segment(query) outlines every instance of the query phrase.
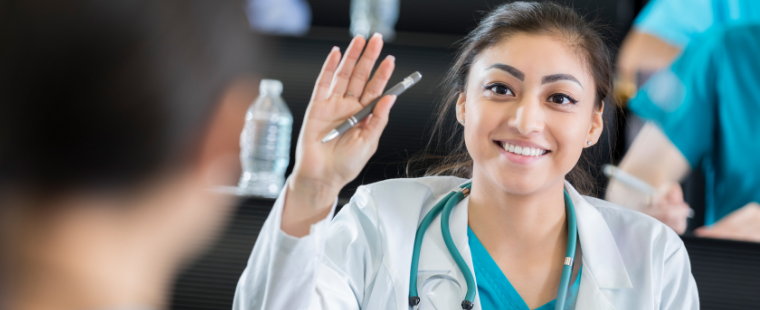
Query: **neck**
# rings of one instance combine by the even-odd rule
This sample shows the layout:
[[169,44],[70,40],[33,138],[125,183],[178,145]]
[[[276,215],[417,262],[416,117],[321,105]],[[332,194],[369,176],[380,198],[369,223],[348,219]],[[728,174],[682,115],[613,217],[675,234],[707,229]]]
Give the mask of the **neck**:
[[566,247],[567,230],[564,196],[564,183],[559,181],[538,191],[526,194],[507,192],[494,183],[475,174],[473,178],[473,183],[468,205],[469,223],[476,235],[488,238],[498,238],[500,244],[507,247],[518,250],[523,254],[537,251],[542,253],[551,252],[557,252],[558,247]]
[[1,223],[5,230],[13,232],[13,236],[8,238],[3,237],[0,243],[2,254],[0,261],[0,289],[4,290],[0,308],[28,310],[64,309],[100,309],[134,307],[159,309],[164,308],[172,280],[173,271],[161,256],[144,249],[144,237],[133,231],[125,232],[126,225],[114,211],[101,208],[79,208],[73,211],[56,213],[54,208],[43,211],[53,213],[40,216],[38,211],[28,211],[35,208],[9,207],[3,210]]

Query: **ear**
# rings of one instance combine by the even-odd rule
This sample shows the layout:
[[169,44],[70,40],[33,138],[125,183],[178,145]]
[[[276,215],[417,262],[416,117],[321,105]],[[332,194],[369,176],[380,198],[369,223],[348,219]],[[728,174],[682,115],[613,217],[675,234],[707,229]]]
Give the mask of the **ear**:
[[239,150],[239,138],[244,126],[245,113],[258,94],[256,85],[260,79],[248,76],[239,78],[231,82],[220,96],[217,107],[207,126],[206,132],[199,144],[199,155],[194,167],[197,175],[202,178],[206,186],[210,187],[222,185],[237,185],[236,179],[240,173]]
[[465,112],[466,94],[460,90],[456,104],[456,115],[457,121],[461,124],[465,117]]
[[604,123],[603,114],[605,105],[602,100],[600,111],[594,111],[592,115],[591,127],[588,134],[587,141],[591,141],[591,145],[595,145],[598,141],[603,131]]

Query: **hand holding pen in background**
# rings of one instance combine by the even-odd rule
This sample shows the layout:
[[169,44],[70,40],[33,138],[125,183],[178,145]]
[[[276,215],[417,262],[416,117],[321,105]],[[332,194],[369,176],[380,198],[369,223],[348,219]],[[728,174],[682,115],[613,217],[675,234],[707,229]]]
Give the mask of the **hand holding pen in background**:
[[615,201],[618,203],[629,208],[639,211],[658,219],[678,233],[679,235],[684,233],[687,227],[687,218],[693,217],[693,211],[685,201],[683,195],[683,191],[680,185],[676,182],[667,182],[656,188],[644,181],[610,164],[603,166],[603,173],[610,178],[610,186],[614,186],[615,181],[619,182],[626,188],[636,190],[633,192],[628,191],[624,201]]

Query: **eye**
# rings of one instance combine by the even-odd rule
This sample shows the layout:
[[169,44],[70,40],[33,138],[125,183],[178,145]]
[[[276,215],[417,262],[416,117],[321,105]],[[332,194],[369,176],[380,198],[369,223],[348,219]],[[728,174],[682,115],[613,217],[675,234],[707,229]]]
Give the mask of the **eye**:
[[485,85],[484,88],[490,91],[499,95],[509,95],[514,96],[513,92],[509,87],[504,84],[498,83],[491,83],[493,84]]
[[548,101],[553,103],[562,105],[569,104],[576,104],[578,101],[569,96],[565,94],[557,93],[558,94],[553,94],[549,96]]

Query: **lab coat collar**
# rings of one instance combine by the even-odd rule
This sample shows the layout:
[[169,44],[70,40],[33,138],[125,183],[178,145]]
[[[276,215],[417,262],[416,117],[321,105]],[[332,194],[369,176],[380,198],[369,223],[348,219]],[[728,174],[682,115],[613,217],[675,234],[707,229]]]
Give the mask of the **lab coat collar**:
[[573,202],[576,215],[579,238],[583,253],[582,258],[583,266],[579,291],[575,309],[616,309],[610,301],[614,294],[622,289],[633,288],[615,240],[606,222],[599,211],[577,192],[571,184],[566,181],[565,187]]
[[565,182],[565,187],[570,196],[575,208],[579,238],[582,246],[584,271],[589,270],[593,276],[598,287],[604,289],[633,288],[622,258],[614,238],[606,222],[598,210],[579,194],[569,182]]
[[[582,257],[583,266],[581,282],[575,309],[616,309],[608,299],[616,292],[607,290],[620,289],[633,287],[614,238],[606,222],[597,209],[593,206],[566,181],[565,187],[574,205],[577,220],[579,240],[583,252]],[[422,252],[419,264],[419,286],[427,278],[434,274],[440,274],[453,279],[461,285],[463,292],[466,288],[464,278],[445,247],[440,231],[440,215],[431,224],[431,228],[425,236]],[[469,195],[459,203],[453,210],[450,225],[452,238],[474,276],[471,253],[467,239],[468,211]],[[433,298],[431,302],[439,309],[443,309],[444,301]],[[480,310],[479,294],[476,294],[474,310]],[[422,210],[426,213],[430,208]]]

